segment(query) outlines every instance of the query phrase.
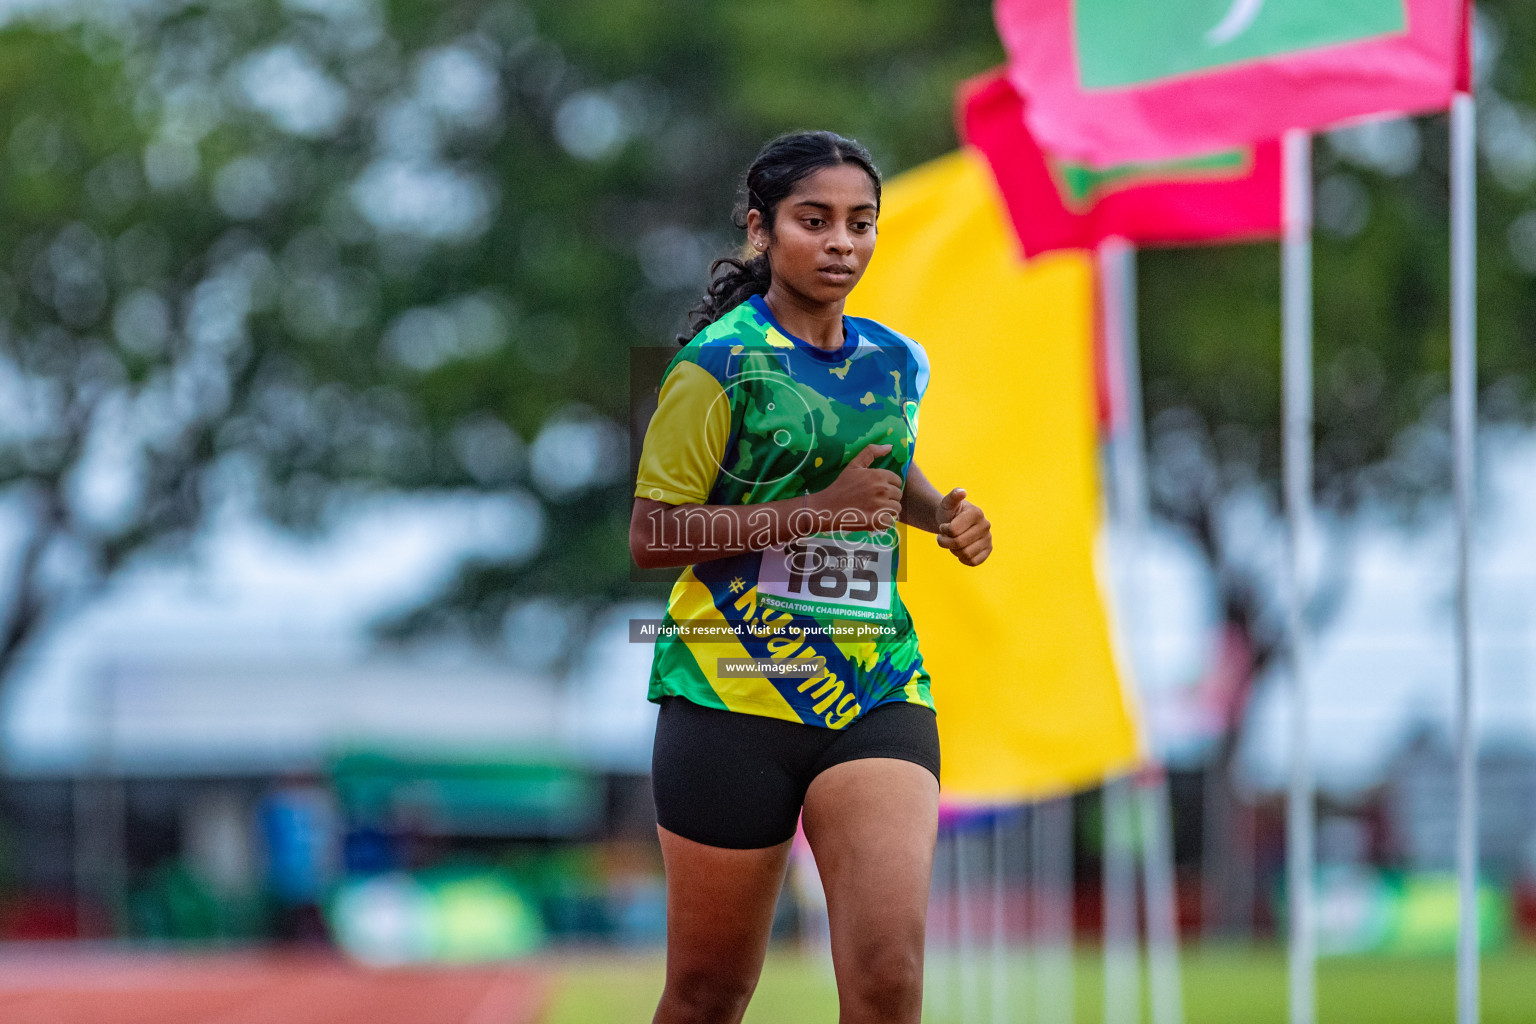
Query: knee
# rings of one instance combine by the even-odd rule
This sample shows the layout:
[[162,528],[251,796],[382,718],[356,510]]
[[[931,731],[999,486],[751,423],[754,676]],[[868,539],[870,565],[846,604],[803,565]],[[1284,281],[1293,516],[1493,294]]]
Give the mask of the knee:
[[876,942],[860,948],[852,974],[854,991],[850,994],[869,1019],[894,1022],[918,1021],[921,1008],[923,973],[922,947],[920,943]]
[[755,982],[751,979],[707,971],[689,971],[668,974],[656,1020],[668,1024],[731,1024],[740,1020],[755,989]]

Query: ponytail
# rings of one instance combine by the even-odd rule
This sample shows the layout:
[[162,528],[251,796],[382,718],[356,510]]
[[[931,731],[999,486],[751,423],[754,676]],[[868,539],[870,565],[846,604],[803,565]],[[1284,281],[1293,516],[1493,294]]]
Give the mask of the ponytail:
[[722,315],[753,296],[766,294],[771,282],[771,268],[766,253],[759,253],[745,260],[732,257],[723,257],[714,261],[710,269],[711,281],[703,298],[688,314],[688,330],[677,336],[678,344],[685,344]]
[[[881,177],[866,149],[860,143],[827,131],[796,132],[776,138],[764,146],[747,171],[732,220],[738,229],[746,229],[748,211],[758,209],[771,236],[778,203],[792,193],[797,184],[821,168],[849,163],[857,165],[867,173],[873,183],[877,209],[881,193]],[[752,296],[766,294],[773,278],[767,252],[744,259],[728,256],[715,260],[710,269],[711,279],[704,296],[688,313],[688,329],[676,338],[682,346],[715,321]]]

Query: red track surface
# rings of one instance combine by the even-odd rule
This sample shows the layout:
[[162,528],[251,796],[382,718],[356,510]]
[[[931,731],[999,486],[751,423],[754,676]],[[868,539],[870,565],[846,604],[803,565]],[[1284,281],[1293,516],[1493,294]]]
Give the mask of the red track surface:
[[521,968],[425,968],[370,970],[327,956],[261,955],[174,956],[153,954],[54,952],[0,949],[0,1020],[8,1024],[534,1024],[544,1008],[547,987],[538,972]]

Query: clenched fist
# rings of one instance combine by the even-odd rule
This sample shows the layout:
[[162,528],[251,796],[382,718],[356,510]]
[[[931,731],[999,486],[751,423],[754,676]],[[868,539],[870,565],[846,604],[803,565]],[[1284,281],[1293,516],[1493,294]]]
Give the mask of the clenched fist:
[[874,459],[891,451],[891,444],[869,444],[853,458],[829,487],[809,497],[807,504],[818,513],[818,523],[828,524],[821,528],[836,530],[883,531],[895,522],[900,514],[903,489],[901,477],[889,470],[870,468]]
[[949,550],[965,565],[976,566],[986,559],[992,550],[990,524],[979,507],[965,500],[965,489],[955,488],[943,497],[939,503],[937,515],[939,525],[937,541],[940,546]]

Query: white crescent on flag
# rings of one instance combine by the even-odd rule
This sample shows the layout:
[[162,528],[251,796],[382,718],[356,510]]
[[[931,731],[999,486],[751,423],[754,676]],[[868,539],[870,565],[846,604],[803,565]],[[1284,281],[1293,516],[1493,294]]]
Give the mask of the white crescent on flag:
[[1230,42],[1248,30],[1254,22],[1263,6],[1265,0],[1235,0],[1221,21],[1204,35],[1209,46],[1220,46]]

